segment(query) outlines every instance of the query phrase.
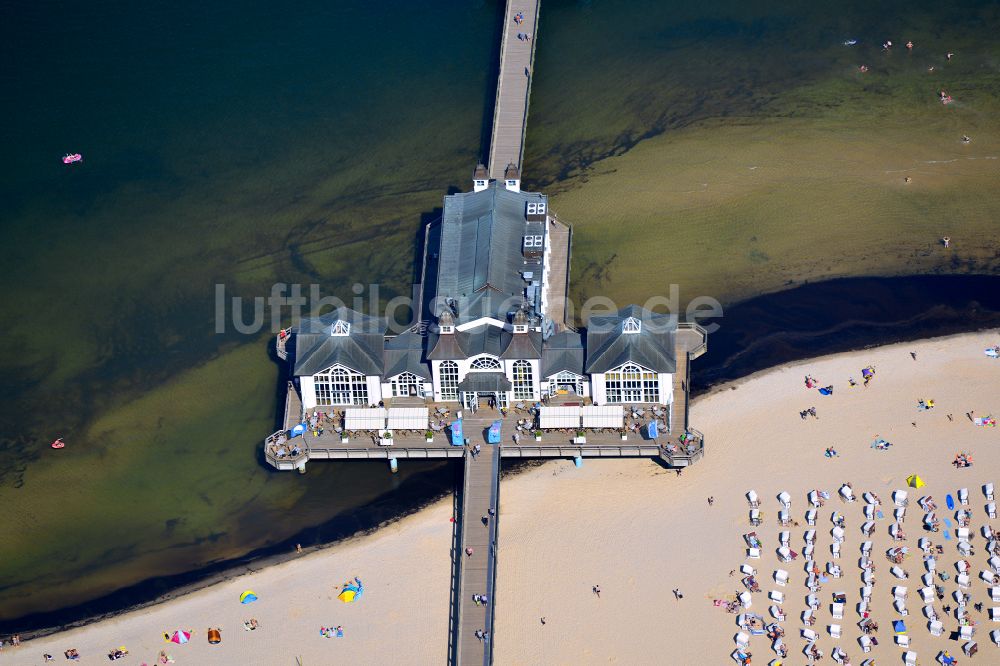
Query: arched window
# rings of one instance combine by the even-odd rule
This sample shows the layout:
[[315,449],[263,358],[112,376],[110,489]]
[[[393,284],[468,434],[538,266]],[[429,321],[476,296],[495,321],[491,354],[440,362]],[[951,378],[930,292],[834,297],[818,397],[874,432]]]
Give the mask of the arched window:
[[458,390],[459,378],[457,362],[451,361],[443,361],[439,367],[439,386],[442,400],[458,400]]
[[550,383],[550,394],[555,395],[561,391],[567,393],[572,393],[579,396],[583,396],[583,378],[575,374],[568,371],[561,371]]
[[340,367],[334,367],[313,376],[316,396],[317,406],[347,405],[368,405],[368,394],[367,383],[365,375]]
[[516,360],[513,365],[513,390],[515,399],[531,399],[534,397],[533,374],[531,363],[525,360]]
[[640,402],[651,403],[659,402],[659,384],[657,374],[632,363],[628,363],[605,374],[606,402],[611,404]]
[[503,368],[497,359],[487,356],[483,356],[474,360],[471,365],[471,371],[481,371],[500,370]]
[[422,397],[422,387],[423,381],[415,375],[409,372],[404,372],[392,379],[391,384],[393,397],[404,397],[409,396]]
[[641,332],[641,321],[633,317],[629,317],[624,320],[623,325],[623,332],[628,334],[639,333]]

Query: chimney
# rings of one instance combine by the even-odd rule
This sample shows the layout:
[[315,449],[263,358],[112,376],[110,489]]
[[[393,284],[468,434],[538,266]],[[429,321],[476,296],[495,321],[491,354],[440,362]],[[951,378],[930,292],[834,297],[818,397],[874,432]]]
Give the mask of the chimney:
[[452,314],[448,308],[442,310],[438,316],[439,334],[454,334],[454,322]]
[[479,163],[474,171],[473,178],[474,192],[479,192],[487,189],[489,180],[487,169],[482,163]]
[[515,192],[520,192],[520,177],[518,168],[512,162],[506,166],[504,177],[506,189]]

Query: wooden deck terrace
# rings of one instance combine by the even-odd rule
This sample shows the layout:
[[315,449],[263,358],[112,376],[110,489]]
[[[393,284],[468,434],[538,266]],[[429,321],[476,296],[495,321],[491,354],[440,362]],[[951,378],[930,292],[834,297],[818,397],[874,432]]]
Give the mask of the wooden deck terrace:
[[[503,180],[507,164],[513,164],[521,169],[523,156],[537,31],[540,0],[508,0],[506,10],[501,47],[500,67],[493,118],[488,171],[492,179]],[[514,22],[517,15],[523,15],[524,19],[520,23]],[[528,35],[528,39],[519,39],[517,34]]]

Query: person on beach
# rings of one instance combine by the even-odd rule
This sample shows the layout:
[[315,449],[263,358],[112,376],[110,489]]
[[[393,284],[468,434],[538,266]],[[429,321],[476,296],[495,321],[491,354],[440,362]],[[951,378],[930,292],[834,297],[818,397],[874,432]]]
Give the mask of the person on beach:
[[543,615],[540,619],[541,624],[544,625],[546,624],[546,617],[544,616]]
[[472,556],[474,552],[474,549],[471,547],[467,547],[465,551],[467,556]]
[[714,497],[710,496],[707,499],[707,501],[709,505],[710,506],[714,505]]
[[472,597],[474,602],[476,606],[480,606],[480,595],[477,594],[473,594]]
[[599,585],[594,585],[592,589],[593,592],[599,599],[601,594],[601,589]]

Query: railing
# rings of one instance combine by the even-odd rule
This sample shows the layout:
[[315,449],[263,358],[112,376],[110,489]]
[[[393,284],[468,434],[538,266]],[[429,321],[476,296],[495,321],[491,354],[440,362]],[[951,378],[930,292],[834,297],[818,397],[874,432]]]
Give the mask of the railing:
[[[461,664],[462,653],[461,646],[464,638],[462,623],[462,611],[463,605],[466,601],[463,594],[466,568],[459,563],[457,579],[458,595],[454,609],[457,629],[455,641],[454,655],[451,664]],[[471,451],[463,447],[465,460],[462,490],[462,504],[460,508],[459,521],[461,522],[459,548],[461,549],[467,526],[464,521],[469,518],[464,505],[468,501],[471,474],[470,467],[472,455]],[[464,553],[459,552],[460,561]]]
[[701,334],[702,342],[697,346],[689,351],[690,358],[696,358],[707,352],[707,344],[708,332],[700,325],[694,322],[680,322],[677,326],[679,330],[692,330]]
[[276,338],[276,353],[279,358],[286,361],[288,357],[287,344],[290,339],[292,329],[290,328],[280,330]]
[[490,506],[494,509],[493,514],[489,522],[489,535],[490,543],[487,576],[487,605],[485,626],[490,635],[484,659],[484,666],[490,666],[493,662],[493,651],[496,640],[494,630],[496,606],[496,598],[495,593],[498,564],[499,504],[499,489],[501,450],[501,446],[495,446],[492,464],[493,470],[491,485]]

